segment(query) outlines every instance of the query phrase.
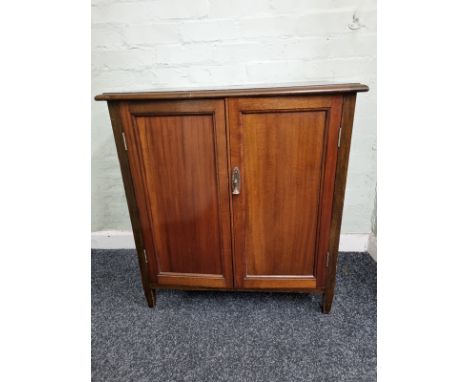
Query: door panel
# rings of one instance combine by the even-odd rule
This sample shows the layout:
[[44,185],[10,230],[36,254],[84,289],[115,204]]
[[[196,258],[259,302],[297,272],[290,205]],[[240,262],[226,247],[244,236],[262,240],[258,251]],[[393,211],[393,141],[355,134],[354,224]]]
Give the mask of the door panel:
[[305,289],[319,287],[323,284],[323,280],[328,238],[328,225],[331,214],[331,201],[328,195],[332,195],[336,161],[342,97],[338,96],[316,97],[242,98],[229,100],[229,119],[231,158],[231,168],[239,167],[241,176],[240,194],[232,195],[235,278],[235,286],[242,288],[300,288]]
[[133,103],[127,105],[127,121],[125,125],[131,170],[138,198],[137,202],[144,233],[144,240],[153,281],[160,285],[203,287],[232,287],[232,264],[229,207],[229,189],[226,129],[224,115],[224,101],[184,101]]

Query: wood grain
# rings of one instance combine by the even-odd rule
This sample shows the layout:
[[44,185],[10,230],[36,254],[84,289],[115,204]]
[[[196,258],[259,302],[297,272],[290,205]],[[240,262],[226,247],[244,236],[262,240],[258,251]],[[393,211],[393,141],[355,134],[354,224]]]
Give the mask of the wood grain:
[[337,94],[365,92],[370,89],[365,85],[357,83],[340,84],[332,83],[314,83],[316,84],[304,85],[282,86],[253,88],[235,87],[226,89],[210,90],[188,90],[166,91],[128,92],[104,93],[95,97],[96,100],[145,100],[190,99],[213,98],[238,97],[267,96],[302,95]]
[[336,280],[336,272],[338,252],[340,235],[346,183],[352,132],[354,112],[356,97],[354,94],[344,96],[342,111],[341,122],[342,133],[341,134],[341,143],[339,148],[333,196],[332,218],[330,224],[329,252],[330,256],[325,288],[322,304],[322,309],[324,313],[329,313],[331,309],[333,299]]
[[[249,288],[296,287],[300,288],[315,287],[317,275],[323,273],[317,267],[324,267],[324,262],[316,263],[325,255],[329,232],[320,225],[331,216],[331,204],[326,198],[333,186],[341,100],[340,96],[325,97],[251,98],[229,100],[229,118],[231,153],[231,167],[239,167],[242,175],[241,194],[232,196],[233,207],[235,280],[236,287]],[[277,276],[272,279],[264,276]]]
[[130,162],[137,192],[142,197],[139,202],[140,210],[146,212],[146,234],[149,245],[146,249],[148,257],[152,259],[150,269],[159,284],[169,284],[229,287],[232,283],[232,271],[229,211],[229,183],[227,165],[227,145],[223,101],[180,101],[168,103],[150,103],[128,104],[129,123],[127,127]]
[[151,280],[150,274],[145,259],[143,251],[145,247],[143,240],[142,230],[137,206],[134,185],[131,175],[129,162],[122,135],[123,131],[123,118],[121,114],[122,108],[120,102],[108,102],[108,106],[118,155],[126,197],[136,248],[138,256],[141,278],[144,291],[148,306],[155,307],[155,297],[154,289],[150,286]]
[[323,294],[323,289],[314,287],[315,288],[296,288],[298,287],[290,288],[260,288],[262,289],[254,288],[231,288],[209,287],[190,286],[170,285],[165,285],[151,284],[152,288],[163,289],[174,289],[192,291],[208,291],[215,292],[213,291],[230,292],[263,292],[296,293],[319,294]]
[[[148,305],[155,306],[155,288],[171,288],[197,290],[284,291],[323,293],[322,312],[330,312],[334,294],[337,258],[352,130],[356,93],[368,90],[367,86],[359,84],[316,84],[304,86],[244,89],[238,88],[211,90],[126,93],[109,93],[97,96],[97,100],[107,100],[137,249],[143,287]],[[239,167],[241,175],[241,193],[233,196],[230,175],[233,167]],[[341,143],[338,150],[338,139],[341,126]]]

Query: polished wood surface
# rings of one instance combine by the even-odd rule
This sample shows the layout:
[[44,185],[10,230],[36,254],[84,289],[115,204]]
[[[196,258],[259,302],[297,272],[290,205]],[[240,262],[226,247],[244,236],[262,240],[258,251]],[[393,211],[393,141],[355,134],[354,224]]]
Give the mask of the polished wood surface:
[[108,107],[110,116],[122,175],[127,202],[138,258],[142,282],[145,296],[149,307],[154,307],[156,300],[154,289],[150,286],[151,280],[150,273],[144,255],[144,249],[143,234],[140,222],[140,219],[137,207],[134,185],[131,175],[129,162],[122,134],[124,130],[123,125],[124,116],[122,115],[123,109],[120,102],[108,102]]
[[369,90],[367,86],[362,84],[356,83],[341,84],[333,83],[313,83],[311,84],[297,84],[285,86],[257,87],[256,88],[241,86],[235,86],[228,88],[214,89],[193,89],[154,91],[136,92],[104,93],[95,97],[96,100],[156,100],[179,99],[210,98],[241,97],[264,96],[304,95],[325,94],[341,94],[348,93],[365,92]]
[[228,100],[228,107],[231,154],[231,168],[239,167],[241,175],[241,191],[239,195],[232,195],[235,277],[235,286],[241,288],[313,288],[322,282],[324,262],[320,260],[327,255],[328,231],[325,226],[331,215],[331,200],[328,196],[333,189],[342,96],[324,96],[318,97],[237,98]]
[[333,197],[332,219],[330,225],[329,251],[330,255],[324,295],[323,294],[322,309],[323,313],[329,313],[331,309],[334,293],[336,278],[336,272],[340,235],[346,183],[352,132],[356,98],[356,94],[344,95],[343,102],[341,124],[342,131],[341,136],[336,169],[335,183]]
[[[149,306],[155,306],[155,288],[172,288],[196,290],[287,291],[323,293],[322,312],[330,312],[334,294],[337,258],[356,94],[369,88],[360,84],[316,84],[304,86],[274,88],[198,90],[128,93],[109,93],[97,96],[97,100],[107,100],[136,244],[144,292]],[[240,171],[240,194],[232,195],[231,174],[236,166]]]
[[273,292],[290,293],[294,292],[312,294],[323,294],[324,291],[323,288],[313,287],[315,288],[299,288],[295,287],[291,288],[277,288],[279,287],[271,288],[238,288],[234,287],[230,288],[215,288],[192,286],[183,286],[177,285],[177,286],[154,284],[150,284],[151,287],[155,289],[176,289],[181,290],[204,291],[244,292]]
[[232,271],[230,231],[226,128],[223,101],[182,101],[167,103],[141,103],[128,105],[128,121],[126,129],[131,168],[138,195],[142,195],[138,209],[145,212],[148,242],[153,241],[146,248],[147,256],[152,259],[150,269],[160,285],[192,285],[216,287],[228,287],[232,285]]

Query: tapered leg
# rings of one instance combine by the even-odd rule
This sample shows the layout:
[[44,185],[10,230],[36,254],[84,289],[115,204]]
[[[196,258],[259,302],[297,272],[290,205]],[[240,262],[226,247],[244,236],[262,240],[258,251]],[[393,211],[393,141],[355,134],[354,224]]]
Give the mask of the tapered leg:
[[327,314],[330,313],[331,308],[334,296],[334,288],[328,288],[330,289],[326,289],[322,297],[322,312]]
[[152,289],[148,287],[146,287],[145,286],[144,291],[148,306],[153,309],[156,303],[156,295],[155,290]]

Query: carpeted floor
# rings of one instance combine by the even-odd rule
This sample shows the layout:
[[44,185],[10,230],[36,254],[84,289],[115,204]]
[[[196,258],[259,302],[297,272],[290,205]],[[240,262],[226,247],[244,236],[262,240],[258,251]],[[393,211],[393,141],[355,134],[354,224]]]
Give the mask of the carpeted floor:
[[376,381],[376,264],[366,253],[340,254],[335,300],[330,315],[320,313],[320,299],[318,295],[290,294],[158,291],[156,309],[149,309],[144,298],[135,253],[131,250],[92,250],[92,381],[150,381],[154,382],[187,381],[211,382],[234,381],[296,382],[301,381]]

